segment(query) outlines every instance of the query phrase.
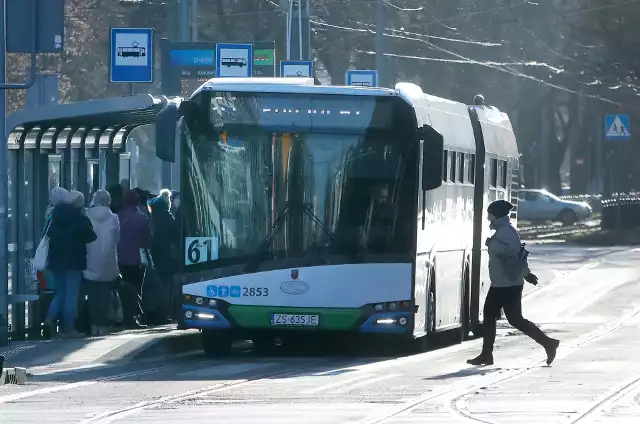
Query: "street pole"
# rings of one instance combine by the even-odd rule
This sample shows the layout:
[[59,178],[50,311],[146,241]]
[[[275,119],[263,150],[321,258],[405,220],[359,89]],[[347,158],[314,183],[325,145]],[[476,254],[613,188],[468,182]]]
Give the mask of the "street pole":
[[290,5],[287,19],[288,26],[287,60],[311,60],[310,37],[309,0],[293,0]]
[[192,0],[191,19],[191,41],[195,42],[198,41],[199,36],[198,34],[199,30],[198,13],[199,15],[198,4],[198,0]]
[[[176,0],[179,2],[178,15],[178,35],[179,41],[187,42],[190,41],[190,2],[192,0]],[[161,179],[163,188],[167,188],[179,190],[179,187],[171,185],[173,183],[178,184],[179,179],[174,174],[179,172],[179,164],[176,163],[174,167],[170,162],[162,162],[162,166]],[[179,160],[179,156],[175,157]]]
[[385,42],[386,42],[384,34],[386,26],[386,21],[384,0],[377,0],[376,4],[375,17],[376,34],[375,35],[376,65],[376,69],[378,73],[379,86],[383,87],[387,87],[388,83],[387,75],[385,67],[386,61],[385,53],[386,49]]
[[[0,86],[0,134],[2,141],[0,148],[0,231],[0,346],[7,346],[9,342],[8,321],[8,254],[7,236],[8,176],[6,171],[7,163],[7,150],[6,123],[5,119],[6,113],[6,93],[4,88]],[[6,79],[6,0],[0,0],[0,81],[4,86]],[[17,274],[18,270],[13,270],[13,279]]]
[[179,21],[179,29],[180,41],[186,42],[190,41],[190,27],[189,0],[180,0]]

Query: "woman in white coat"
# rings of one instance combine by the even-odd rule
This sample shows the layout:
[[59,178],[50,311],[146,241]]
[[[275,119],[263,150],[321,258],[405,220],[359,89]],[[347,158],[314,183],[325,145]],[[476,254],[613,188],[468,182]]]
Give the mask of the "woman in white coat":
[[108,314],[109,304],[114,287],[114,283],[119,277],[120,273],[118,265],[117,249],[120,239],[120,225],[118,216],[110,211],[111,198],[109,193],[105,190],[97,190],[94,195],[90,206],[87,210],[87,216],[90,220],[97,237],[95,241],[87,245],[87,265],[84,275],[87,289],[92,327],[92,335],[104,334],[108,332]]

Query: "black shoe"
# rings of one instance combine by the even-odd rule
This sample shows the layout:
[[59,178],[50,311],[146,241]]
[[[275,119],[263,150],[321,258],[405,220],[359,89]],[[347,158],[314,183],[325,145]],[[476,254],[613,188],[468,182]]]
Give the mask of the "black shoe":
[[491,355],[484,355],[482,354],[477,357],[466,361],[468,364],[476,366],[487,365],[493,365],[494,363],[493,356]]
[[550,339],[550,340],[547,346],[545,346],[545,350],[547,355],[547,362],[546,360],[547,365],[551,365],[552,363],[555,359],[560,342],[559,340],[554,339]]

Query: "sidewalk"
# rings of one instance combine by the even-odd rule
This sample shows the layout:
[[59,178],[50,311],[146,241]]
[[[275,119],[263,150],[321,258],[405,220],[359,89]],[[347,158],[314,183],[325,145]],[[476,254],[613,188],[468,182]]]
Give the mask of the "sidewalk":
[[6,359],[5,367],[24,367],[46,372],[66,368],[91,367],[111,363],[185,354],[200,349],[200,341],[199,332],[193,331],[176,330],[174,324],[143,329],[127,330],[105,336],[65,339],[19,341],[10,343],[9,346],[0,347],[0,354],[5,355]]

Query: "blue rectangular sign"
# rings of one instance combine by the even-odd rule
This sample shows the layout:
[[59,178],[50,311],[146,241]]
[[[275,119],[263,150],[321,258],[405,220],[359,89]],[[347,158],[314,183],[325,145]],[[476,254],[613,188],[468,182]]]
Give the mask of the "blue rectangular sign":
[[631,139],[630,123],[630,119],[629,115],[623,114],[619,114],[615,115],[605,115],[605,139],[615,141],[627,141]]
[[147,28],[111,28],[110,33],[110,83],[153,83],[153,78],[154,55],[153,48],[153,29]]
[[280,77],[292,78],[305,78],[305,77],[309,78],[313,76],[313,61],[288,60],[280,61]]
[[253,44],[236,44],[220,43],[216,45],[216,77],[253,77]]
[[213,68],[215,65],[215,50],[171,50],[170,55],[170,62],[172,66],[187,67],[209,67]]
[[350,86],[371,87],[378,87],[378,71],[374,70],[351,70],[346,72],[346,85]]

